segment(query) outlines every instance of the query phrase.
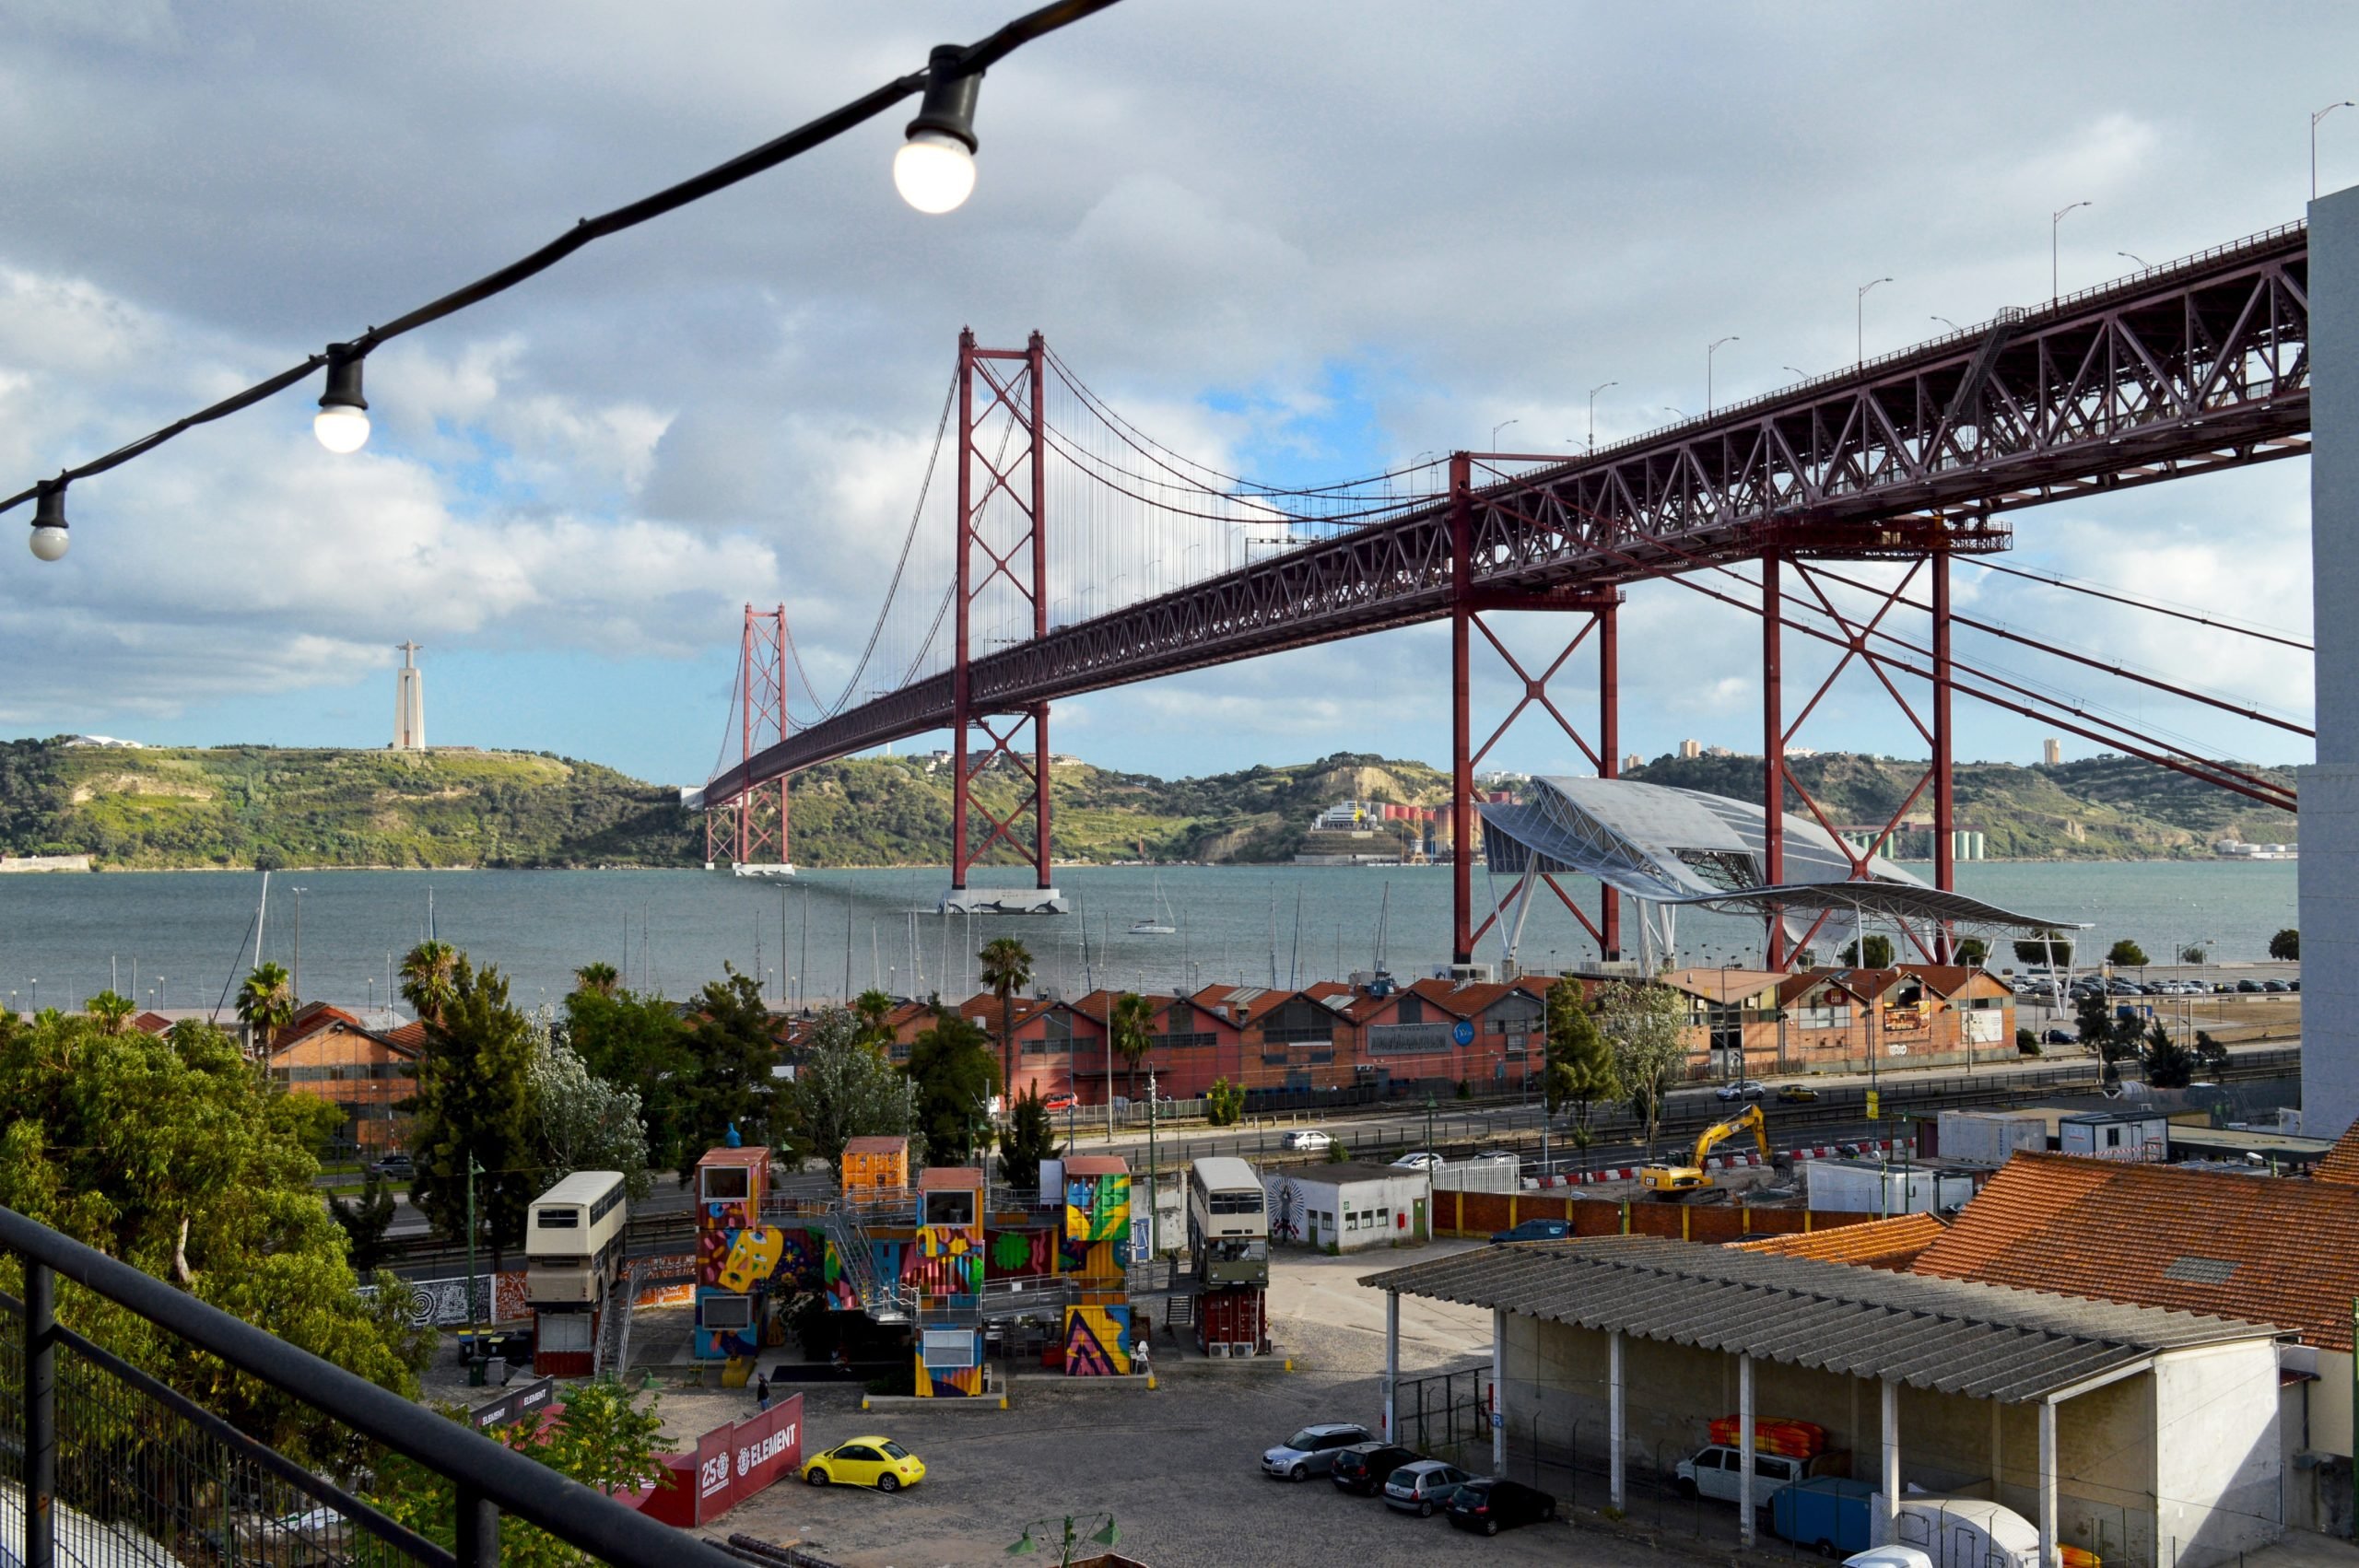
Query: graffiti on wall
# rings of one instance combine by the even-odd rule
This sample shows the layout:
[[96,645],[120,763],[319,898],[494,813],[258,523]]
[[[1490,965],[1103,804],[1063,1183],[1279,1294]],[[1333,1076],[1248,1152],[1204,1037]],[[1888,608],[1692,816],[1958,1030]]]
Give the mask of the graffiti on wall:
[[1057,1250],[1053,1235],[1045,1229],[999,1231],[991,1235],[986,1245],[987,1278],[993,1280],[1042,1277],[1056,1272]]
[[[532,1316],[522,1270],[475,1276],[474,1312],[470,1312],[466,1277],[405,1281],[410,1327],[418,1328],[465,1326],[471,1321],[487,1324],[519,1321]],[[357,1293],[366,1299],[374,1299],[376,1286],[361,1286]]]
[[1074,1176],[1066,1182],[1066,1233],[1069,1238],[1085,1241],[1121,1241],[1126,1239],[1130,1229],[1131,1181],[1127,1175]]
[[1073,1376],[1124,1375],[1132,1372],[1131,1345],[1131,1307],[1127,1305],[1078,1305],[1066,1308],[1064,1372]]
[[924,1295],[932,1297],[971,1296],[980,1292],[983,1259],[978,1233],[955,1227],[920,1227],[914,1245],[902,1248],[903,1263],[900,1279]]
[[732,1234],[726,1258],[718,1274],[718,1283],[725,1290],[746,1294],[774,1275],[783,1252],[785,1232],[779,1227],[754,1226]]

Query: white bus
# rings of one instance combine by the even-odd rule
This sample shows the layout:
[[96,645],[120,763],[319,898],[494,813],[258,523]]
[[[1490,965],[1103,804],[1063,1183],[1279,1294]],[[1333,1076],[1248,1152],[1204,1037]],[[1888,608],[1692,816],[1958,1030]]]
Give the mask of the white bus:
[[528,1212],[526,1242],[527,1300],[535,1306],[593,1305],[603,1301],[621,1265],[628,1213],[623,1174],[610,1171],[583,1171],[568,1176],[533,1202]]
[[1190,1248],[1197,1278],[1204,1284],[1218,1286],[1266,1286],[1269,1271],[1269,1235],[1263,1186],[1251,1165],[1235,1156],[1195,1159],[1190,1171],[1188,1213]]

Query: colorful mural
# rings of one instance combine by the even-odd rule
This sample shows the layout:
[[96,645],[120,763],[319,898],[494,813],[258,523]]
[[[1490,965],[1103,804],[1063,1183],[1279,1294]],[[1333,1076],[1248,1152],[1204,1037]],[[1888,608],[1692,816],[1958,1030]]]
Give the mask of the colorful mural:
[[1065,1371],[1068,1376],[1124,1375],[1132,1372],[1131,1343],[1132,1308],[1128,1305],[1072,1305],[1065,1310]]
[[1130,1230],[1130,1178],[1126,1174],[1074,1176],[1066,1182],[1066,1234],[1070,1238],[1086,1241],[1126,1240]]
[[920,1227],[914,1244],[904,1248],[901,1279],[927,1297],[963,1297],[978,1294],[981,1287],[983,1262],[979,1232],[949,1227]]
[[747,1294],[774,1274],[783,1251],[785,1234],[780,1228],[755,1226],[732,1234],[725,1262],[718,1273],[718,1284],[729,1291]]
[[1046,1229],[1003,1230],[989,1235],[986,1248],[986,1277],[991,1280],[1041,1277],[1056,1273],[1059,1255],[1056,1234]]
[[[717,1329],[698,1326],[692,1332],[692,1355],[701,1361],[757,1356],[764,1343],[767,1315],[758,1297],[754,1304],[751,1321],[741,1329]],[[704,1302],[713,1297],[741,1297],[744,1293],[715,1287],[699,1286],[697,1292],[698,1316],[700,1321],[705,1315]],[[776,1336],[774,1332],[768,1337],[775,1343]]]
[[920,1397],[944,1398],[976,1397],[983,1393],[983,1337],[980,1328],[967,1328],[936,1327],[923,1329],[915,1359],[913,1391]]

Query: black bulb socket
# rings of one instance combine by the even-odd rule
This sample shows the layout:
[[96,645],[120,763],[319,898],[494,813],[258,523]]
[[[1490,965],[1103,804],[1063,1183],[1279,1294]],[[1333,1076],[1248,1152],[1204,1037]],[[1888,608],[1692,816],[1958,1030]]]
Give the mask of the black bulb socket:
[[321,408],[351,407],[365,411],[369,406],[363,393],[363,355],[350,351],[345,345],[334,345],[329,347],[326,388],[318,402]]
[[948,44],[936,46],[930,53],[928,84],[922,96],[920,112],[906,127],[906,135],[912,136],[921,131],[936,132],[958,139],[972,154],[980,146],[972,125],[983,71],[965,67],[963,47]]

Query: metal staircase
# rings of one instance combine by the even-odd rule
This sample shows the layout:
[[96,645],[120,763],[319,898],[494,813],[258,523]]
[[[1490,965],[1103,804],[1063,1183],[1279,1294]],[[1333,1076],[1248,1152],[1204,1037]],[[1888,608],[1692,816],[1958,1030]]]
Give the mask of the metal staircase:
[[600,1331],[593,1353],[593,1377],[610,1370],[619,1377],[628,1372],[628,1356],[633,1304],[636,1293],[636,1280],[627,1265],[612,1287],[601,1316]]
[[913,1305],[898,1280],[889,1281],[880,1276],[863,1219],[863,1206],[842,1201],[830,1205],[824,1218],[824,1230],[863,1313],[878,1323],[900,1323],[910,1321]]

